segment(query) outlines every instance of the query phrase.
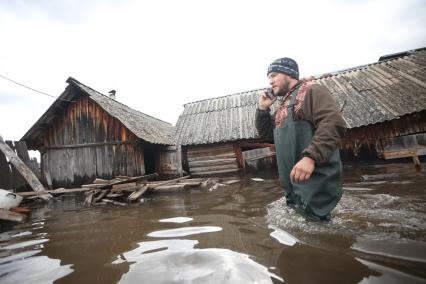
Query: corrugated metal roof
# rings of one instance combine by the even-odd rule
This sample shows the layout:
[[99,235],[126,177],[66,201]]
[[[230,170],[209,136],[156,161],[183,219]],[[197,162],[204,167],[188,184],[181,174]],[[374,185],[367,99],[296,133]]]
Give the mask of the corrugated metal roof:
[[[155,144],[170,145],[174,145],[174,135],[175,129],[171,124],[158,119],[135,110],[90,88],[71,77],[67,81],[70,85],[75,86],[87,95],[109,114],[117,119],[126,127],[139,138],[151,143]],[[55,110],[59,108],[62,104],[66,104],[68,100],[72,99],[73,95],[65,90],[63,93],[21,139],[22,140],[30,140],[37,141],[37,136],[42,133],[44,127],[51,122],[56,114]]]
[[[396,119],[404,115],[421,111],[426,109],[426,48],[406,52],[400,57],[391,59],[330,74],[326,77],[313,80],[328,88],[340,106],[344,106],[343,115],[349,128],[354,128]],[[178,144],[185,145],[205,144],[246,139],[253,139],[258,137],[254,122],[254,118],[258,99],[257,90],[185,104],[185,108],[176,125],[176,138]]]

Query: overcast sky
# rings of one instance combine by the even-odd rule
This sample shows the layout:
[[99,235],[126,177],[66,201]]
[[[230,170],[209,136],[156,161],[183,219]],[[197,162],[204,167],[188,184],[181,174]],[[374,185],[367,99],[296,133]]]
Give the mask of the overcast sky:
[[[316,75],[374,62],[382,55],[418,48],[426,46],[426,1],[420,0],[304,1],[240,0],[159,0],[153,1],[23,0],[0,0],[0,74],[40,91],[56,96],[60,95],[66,87],[66,79],[70,76],[106,95],[112,88],[117,91],[117,100],[135,109],[175,125],[185,103],[261,88],[267,85],[266,68],[274,59],[286,56],[296,59],[302,76]],[[4,139],[19,140],[56,99],[27,90],[0,77],[0,134]]]

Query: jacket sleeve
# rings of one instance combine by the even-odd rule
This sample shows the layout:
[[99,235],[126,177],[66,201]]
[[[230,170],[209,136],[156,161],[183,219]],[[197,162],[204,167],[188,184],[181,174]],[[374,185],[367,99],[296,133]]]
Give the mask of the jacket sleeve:
[[273,128],[274,122],[273,118],[270,113],[270,110],[262,110],[258,109],[256,110],[255,119],[255,125],[260,137],[265,140],[272,141],[273,139]]
[[314,84],[308,89],[302,109],[304,119],[311,121],[315,127],[315,131],[310,144],[308,146],[302,153],[303,156],[307,156],[313,158],[317,164],[321,164],[327,162],[332,154],[338,147],[346,131],[347,126],[339,110],[337,103],[331,95],[328,89],[323,86],[318,84]]

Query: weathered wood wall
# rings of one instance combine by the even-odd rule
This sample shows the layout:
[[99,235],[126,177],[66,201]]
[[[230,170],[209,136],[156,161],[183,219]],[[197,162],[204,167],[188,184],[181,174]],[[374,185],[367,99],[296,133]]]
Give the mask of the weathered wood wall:
[[258,171],[269,171],[277,169],[276,162],[276,155],[274,147],[263,147],[265,148],[260,148],[248,150],[242,152],[243,158],[247,169]]
[[124,127],[122,123],[107,113],[87,96],[82,95],[77,97],[76,102],[68,104],[61,114],[52,121],[46,131],[41,152],[42,171],[49,171],[54,186],[77,186],[89,182],[97,177],[108,179],[118,175],[131,176],[143,175],[145,172],[143,147],[134,134]]
[[396,137],[406,135],[426,132],[426,111],[410,114],[403,116],[398,119],[361,127],[349,129],[346,134],[342,142],[342,150],[351,150],[356,153],[361,144],[368,145],[373,145],[379,142],[380,139]]
[[237,160],[237,153],[235,152],[233,144],[219,144],[217,145],[200,146],[194,147],[189,147],[186,149],[187,157],[186,157],[189,169],[192,176],[197,176],[218,175],[230,173],[235,173],[239,171],[239,168]]

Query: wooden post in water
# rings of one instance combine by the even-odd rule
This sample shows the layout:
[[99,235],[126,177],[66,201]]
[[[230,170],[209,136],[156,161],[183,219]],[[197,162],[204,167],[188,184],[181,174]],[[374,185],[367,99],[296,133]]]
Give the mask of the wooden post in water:
[[[17,155],[4,141],[0,134],[0,151],[2,151],[11,164],[20,172],[22,176],[28,183],[34,191],[39,192],[44,192],[44,188],[33,172],[27,167]],[[48,200],[53,197],[47,193],[43,193],[38,196],[44,200]]]

